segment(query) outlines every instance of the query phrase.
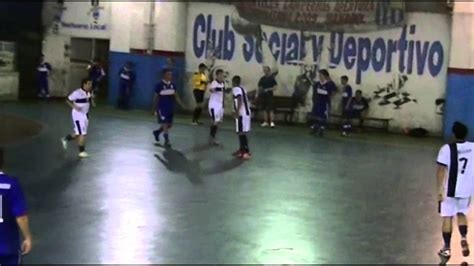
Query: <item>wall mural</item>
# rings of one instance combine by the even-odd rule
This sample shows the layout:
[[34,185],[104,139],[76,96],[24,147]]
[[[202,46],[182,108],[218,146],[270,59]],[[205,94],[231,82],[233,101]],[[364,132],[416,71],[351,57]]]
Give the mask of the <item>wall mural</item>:
[[[395,1],[368,1],[374,5],[366,10],[356,4],[336,4],[339,2],[299,2],[296,6],[293,1],[257,1],[255,2],[236,2],[231,5],[226,5],[211,3],[190,3],[188,7],[188,35],[186,51],[187,73],[192,74],[199,63],[204,62],[211,67],[211,75],[218,69],[223,69],[226,74],[226,83],[230,86],[230,78],[237,74],[242,76],[247,87],[251,91],[256,89],[256,85],[262,74],[262,66],[270,66],[279,83],[277,94],[295,97],[306,111],[311,107],[311,88],[317,78],[317,71],[321,68],[327,68],[335,81],[339,83],[339,76],[348,75],[353,89],[362,89],[366,98],[372,98],[371,109],[376,117],[397,119],[396,113],[405,110],[403,115],[418,112],[410,121],[395,121],[394,126],[407,126],[418,127],[433,116],[433,102],[444,93],[449,47],[449,16],[438,14],[422,14],[412,15],[404,13],[404,6]],[[308,21],[300,21],[302,9],[320,14],[316,20]],[[424,127],[440,130],[441,123]],[[430,108],[430,113],[417,110]],[[268,10],[260,15],[262,9]],[[353,26],[344,27],[345,23]],[[319,31],[311,31],[314,27]],[[439,28],[434,32],[433,27]],[[340,108],[336,105],[332,108]]]

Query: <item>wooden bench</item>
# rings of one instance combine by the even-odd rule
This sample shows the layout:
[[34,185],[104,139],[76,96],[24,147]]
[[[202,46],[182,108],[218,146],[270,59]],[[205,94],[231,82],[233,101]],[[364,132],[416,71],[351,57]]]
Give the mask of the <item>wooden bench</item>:
[[[294,112],[293,105],[293,100],[291,97],[283,96],[273,96],[273,105],[274,113],[275,115],[279,114],[283,114],[284,116],[284,123],[288,123],[292,122],[291,119]],[[258,117],[258,113],[261,111],[260,106],[253,104],[251,107],[252,115],[252,119],[257,119]]]
[[[364,124],[364,127],[378,129],[382,129],[386,132],[389,132],[390,127],[390,120],[393,120],[391,119],[384,118],[370,117],[364,117],[364,122],[366,121],[370,121],[378,123],[380,123],[380,127],[371,126],[371,125]],[[329,117],[328,124],[330,125],[334,125],[341,126],[343,117],[339,114],[330,114]],[[308,124],[309,126],[309,122],[313,119],[311,118],[312,114],[311,113],[307,113],[307,118]],[[353,119],[351,120],[357,120],[357,118]]]

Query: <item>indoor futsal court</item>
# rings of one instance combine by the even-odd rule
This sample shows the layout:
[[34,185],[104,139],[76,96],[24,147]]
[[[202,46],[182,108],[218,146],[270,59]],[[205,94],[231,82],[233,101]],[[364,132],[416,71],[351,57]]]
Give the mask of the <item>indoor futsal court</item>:
[[307,1],[146,1],[0,1],[0,266],[34,264],[137,264],[245,264],[268,265],[331,264],[403,264],[474,265],[473,253],[474,131],[474,2],[455,0],[429,1],[378,0],[356,1],[317,0]]

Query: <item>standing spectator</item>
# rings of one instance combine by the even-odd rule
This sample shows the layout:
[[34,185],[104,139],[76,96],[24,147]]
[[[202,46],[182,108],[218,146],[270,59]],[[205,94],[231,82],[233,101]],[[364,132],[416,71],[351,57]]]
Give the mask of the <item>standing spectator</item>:
[[121,69],[119,73],[120,84],[119,93],[120,93],[119,98],[118,107],[122,109],[129,109],[129,104],[135,80],[135,72],[134,72],[132,67],[133,67],[131,62],[127,62]]
[[[18,180],[5,174],[1,171],[3,168],[3,150],[0,148],[0,265],[19,265],[21,261],[21,256],[30,253],[32,246],[32,237],[30,231],[25,198]],[[20,235],[20,231],[23,237],[23,242],[21,242]]]
[[94,94],[97,94],[99,90],[101,81],[105,76],[106,75],[104,70],[100,63],[99,59],[95,58],[87,68],[89,74],[89,78],[92,82],[92,86]]
[[369,100],[363,97],[362,92],[361,90],[357,90],[356,93],[355,97],[352,98],[351,103],[349,114],[350,119],[359,119],[359,126],[362,130],[363,128],[364,118],[366,117],[368,112],[369,106]]
[[342,117],[343,121],[342,128],[342,134],[343,136],[347,136],[351,129],[350,116],[349,116],[353,94],[353,90],[352,88],[348,83],[349,80],[347,76],[342,76],[341,78],[342,94],[342,100],[341,104],[342,110]]
[[209,81],[208,76],[207,78],[206,72],[207,66],[203,63],[199,64],[199,68],[198,72],[195,72],[193,76],[192,83],[193,81],[193,92],[196,103],[196,106],[194,110],[192,122],[193,125],[198,125],[202,123],[199,120],[202,113],[205,91],[206,93],[206,88]]
[[52,69],[51,65],[45,61],[44,55],[41,55],[39,60],[39,64],[37,68],[38,76],[38,97],[40,98],[44,98],[44,97],[48,98],[50,97],[49,92],[49,83],[48,78],[50,73]]
[[264,66],[263,70],[265,75],[259,80],[258,85],[258,92],[256,95],[256,100],[260,98],[261,105],[264,112],[264,121],[261,125],[262,127],[266,127],[270,126],[271,128],[275,127],[274,121],[273,102],[273,94],[277,87],[277,83],[275,79],[274,75],[272,75],[270,67]]
[[327,122],[329,115],[331,103],[331,99],[337,90],[335,83],[331,79],[329,73],[326,69],[320,69],[319,72],[319,80],[313,88],[313,107],[312,114],[315,121],[312,127],[312,133],[320,133],[318,134],[323,137]]

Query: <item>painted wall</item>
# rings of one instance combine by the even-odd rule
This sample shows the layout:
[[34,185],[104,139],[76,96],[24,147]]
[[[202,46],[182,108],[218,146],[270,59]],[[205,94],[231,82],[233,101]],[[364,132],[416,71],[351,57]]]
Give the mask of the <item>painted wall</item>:
[[[277,94],[290,96],[295,89],[296,80],[303,80],[304,74],[310,77],[317,65],[329,69],[333,78],[338,82],[341,75],[348,75],[354,89],[361,89],[366,97],[372,98],[369,116],[392,119],[391,126],[393,131],[408,127],[423,127],[435,134],[441,134],[442,117],[436,113],[435,100],[444,96],[449,58],[451,21],[449,16],[444,14],[408,13],[406,27],[356,34],[346,34],[331,32],[301,32],[290,29],[277,28],[264,25],[254,25],[240,18],[234,6],[208,3],[189,3],[188,7],[186,53],[186,69],[188,80],[200,62],[206,62],[216,68],[224,68],[228,73],[228,79],[237,74],[242,75],[244,84],[251,90],[255,90],[263,65],[269,65],[278,71],[277,80],[279,84]],[[307,105],[300,110],[302,114],[311,109],[311,91],[307,96]],[[333,112],[339,112],[339,104],[340,94],[333,103]],[[261,46],[257,41],[263,38]]]
[[17,72],[0,72],[0,100],[13,100],[18,99],[18,98],[19,90],[18,92],[19,84],[19,73]]
[[452,125],[456,120],[467,124],[470,130],[469,139],[474,142],[474,55],[474,2],[460,2],[456,1],[454,8],[453,17],[451,59],[449,63],[447,88],[446,95],[446,102],[444,108],[444,136],[447,140],[451,138],[451,129]]

